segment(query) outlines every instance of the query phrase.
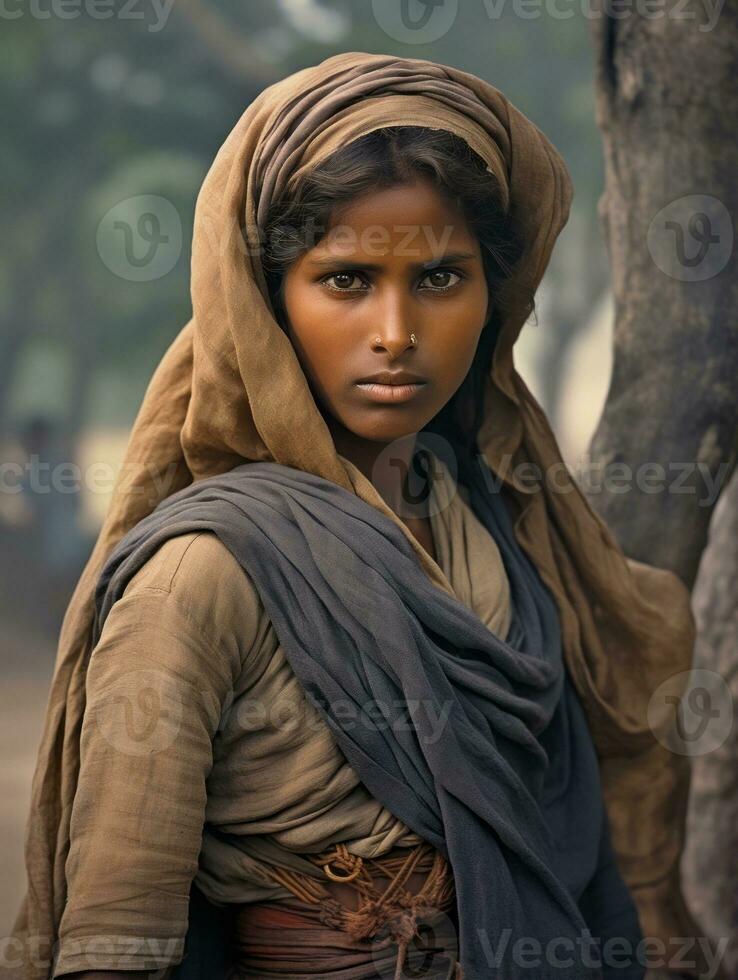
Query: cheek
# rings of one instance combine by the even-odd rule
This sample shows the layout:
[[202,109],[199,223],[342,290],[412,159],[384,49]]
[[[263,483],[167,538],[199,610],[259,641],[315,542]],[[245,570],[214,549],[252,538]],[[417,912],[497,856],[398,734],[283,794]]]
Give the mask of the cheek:
[[296,275],[288,276],[283,291],[284,303],[290,327],[301,339],[305,347],[327,343],[335,334],[332,326],[337,322],[335,303],[331,303],[319,286]]
[[446,375],[448,387],[446,393],[449,398],[463,382],[472,364],[478,345],[478,339],[480,331],[468,331],[462,338],[457,335],[457,342],[448,348],[444,353],[447,368]]
[[476,302],[472,300],[451,308],[447,308],[436,324],[436,337],[439,343],[439,363],[445,363],[450,376],[463,379],[473,360],[485,322],[485,316],[487,303],[485,294]]
[[341,329],[334,304],[329,304],[313,289],[295,283],[286,287],[284,293],[288,335],[306,376],[319,390],[326,392],[337,386],[342,376],[341,366],[348,352],[350,333]]

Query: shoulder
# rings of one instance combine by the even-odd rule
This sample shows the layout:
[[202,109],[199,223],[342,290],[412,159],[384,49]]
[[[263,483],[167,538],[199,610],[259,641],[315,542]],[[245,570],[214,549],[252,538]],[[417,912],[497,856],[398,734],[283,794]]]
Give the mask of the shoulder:
[[145,614],[145,610],[196,631],[213,646],[231,645],[247,652],[263,632],[265,616],[264,606],[252,578],[213,531],[198,531],[179,535],[166,540],[131,578],[119,602],[130,607],[133,615]]
[[247,575],[229,550],[213,531],[196,531],[171,537],[164,541],[131,579],[126,589],[126,595],[144,589],[153,589],[182,596],[186,594],[191,596],[200,592],[208,592],[217,587],[238,590]]

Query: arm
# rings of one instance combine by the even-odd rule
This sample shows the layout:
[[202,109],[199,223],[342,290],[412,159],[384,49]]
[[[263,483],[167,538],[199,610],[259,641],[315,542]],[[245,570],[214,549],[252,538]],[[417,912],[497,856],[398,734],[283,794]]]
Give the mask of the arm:
[[167,541],[130,582],[122,598],[114,604],[90,660],[86,681],[87,703],[80,738],[80,774],[71,817],[69,854],[66,862],[67,900],[59,928],[59,953],[53,976],[144,977],[181,962],[188,925],[190,885],[197,871],[207,797],[206,781],[212,765],[212,744],[226,699],[240,670],[239,646],[223,637],[229,623],[210,623],[222,610],[212,591],[218,587],[218,575],[211,576],[197,542],[208,535],[184,535]]

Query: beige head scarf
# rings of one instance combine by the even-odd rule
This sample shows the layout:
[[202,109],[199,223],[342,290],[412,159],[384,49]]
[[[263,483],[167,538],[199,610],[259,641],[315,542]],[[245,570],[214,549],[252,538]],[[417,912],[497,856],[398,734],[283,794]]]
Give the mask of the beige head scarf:
[[[257,249],[243,246],[257,241],[270,203],[337,147],[384,125],[416,125],[448,130],[464,138],[496,176],[526,250],[514,276],[534,290],[544,273],[555,241],[568,217],[572,191],[565,163],[543,134],[493,86],[464,71],[422,60],[352,52],[328,58],[265,89],[246,110],[216,156],[197,198],[191,272],[193,316],[175,339],[155,371],[135,423],[107,517],[64,619],[33,787],[26,850],[29,889],[16,922],[16,934],[30,949],[34,936],[53,944],[65,902],[65,864],[69,843],[69,822],[77,779],[94,584],[104,560],[121,536],[166,496],[189,483],[227,470],[244,461],[272,460],[322,476],[353,492],[402,526],[430,578],[437,581],[437,568],[365,477],[340,459],[290,342],[273,317]],[[558,601],[567,667],[582,699],[601,761],[605,796],[620,866],[638,904],[644,933],[662,937],[685,935],[677,880],[686,798],[686,760],[663,749],[647,719],[648,700],[662,681],[690,666],[694,636],[687,590],[673,574],[626,559],[602,520],[596,516],[562,464],[557,444],[544,414],[513,366],[512,347],[529,311],[521,309],[507,316],[490,366],[479,445],[490,467],[515,489],[524,508],[514,531]],[[520,484],[511,467],[528,460],[554,476],[535,490]],[[672,707],[661,706],[649,720],[663,731],[670,725]],[[30,963],[21,974],[26,980],[40,980],[48,973]]]

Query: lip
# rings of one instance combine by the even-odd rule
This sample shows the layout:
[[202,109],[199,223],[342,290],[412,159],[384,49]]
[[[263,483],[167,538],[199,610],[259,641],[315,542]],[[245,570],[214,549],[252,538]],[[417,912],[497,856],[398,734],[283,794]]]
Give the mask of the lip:
[[392,371],[384,370],[365,377],[360,378],[356,383],[358,384],[371,383],[383,385],[398,385],[421,384],[425,383],[426,379],[407,371],[401,370]]
[[362,390],[371,400],[388,404],[407,402],[417,395],[425,386],[425,382],[418,382],[403,384],[389,384],[372,381],[356,382],[358,388]]

